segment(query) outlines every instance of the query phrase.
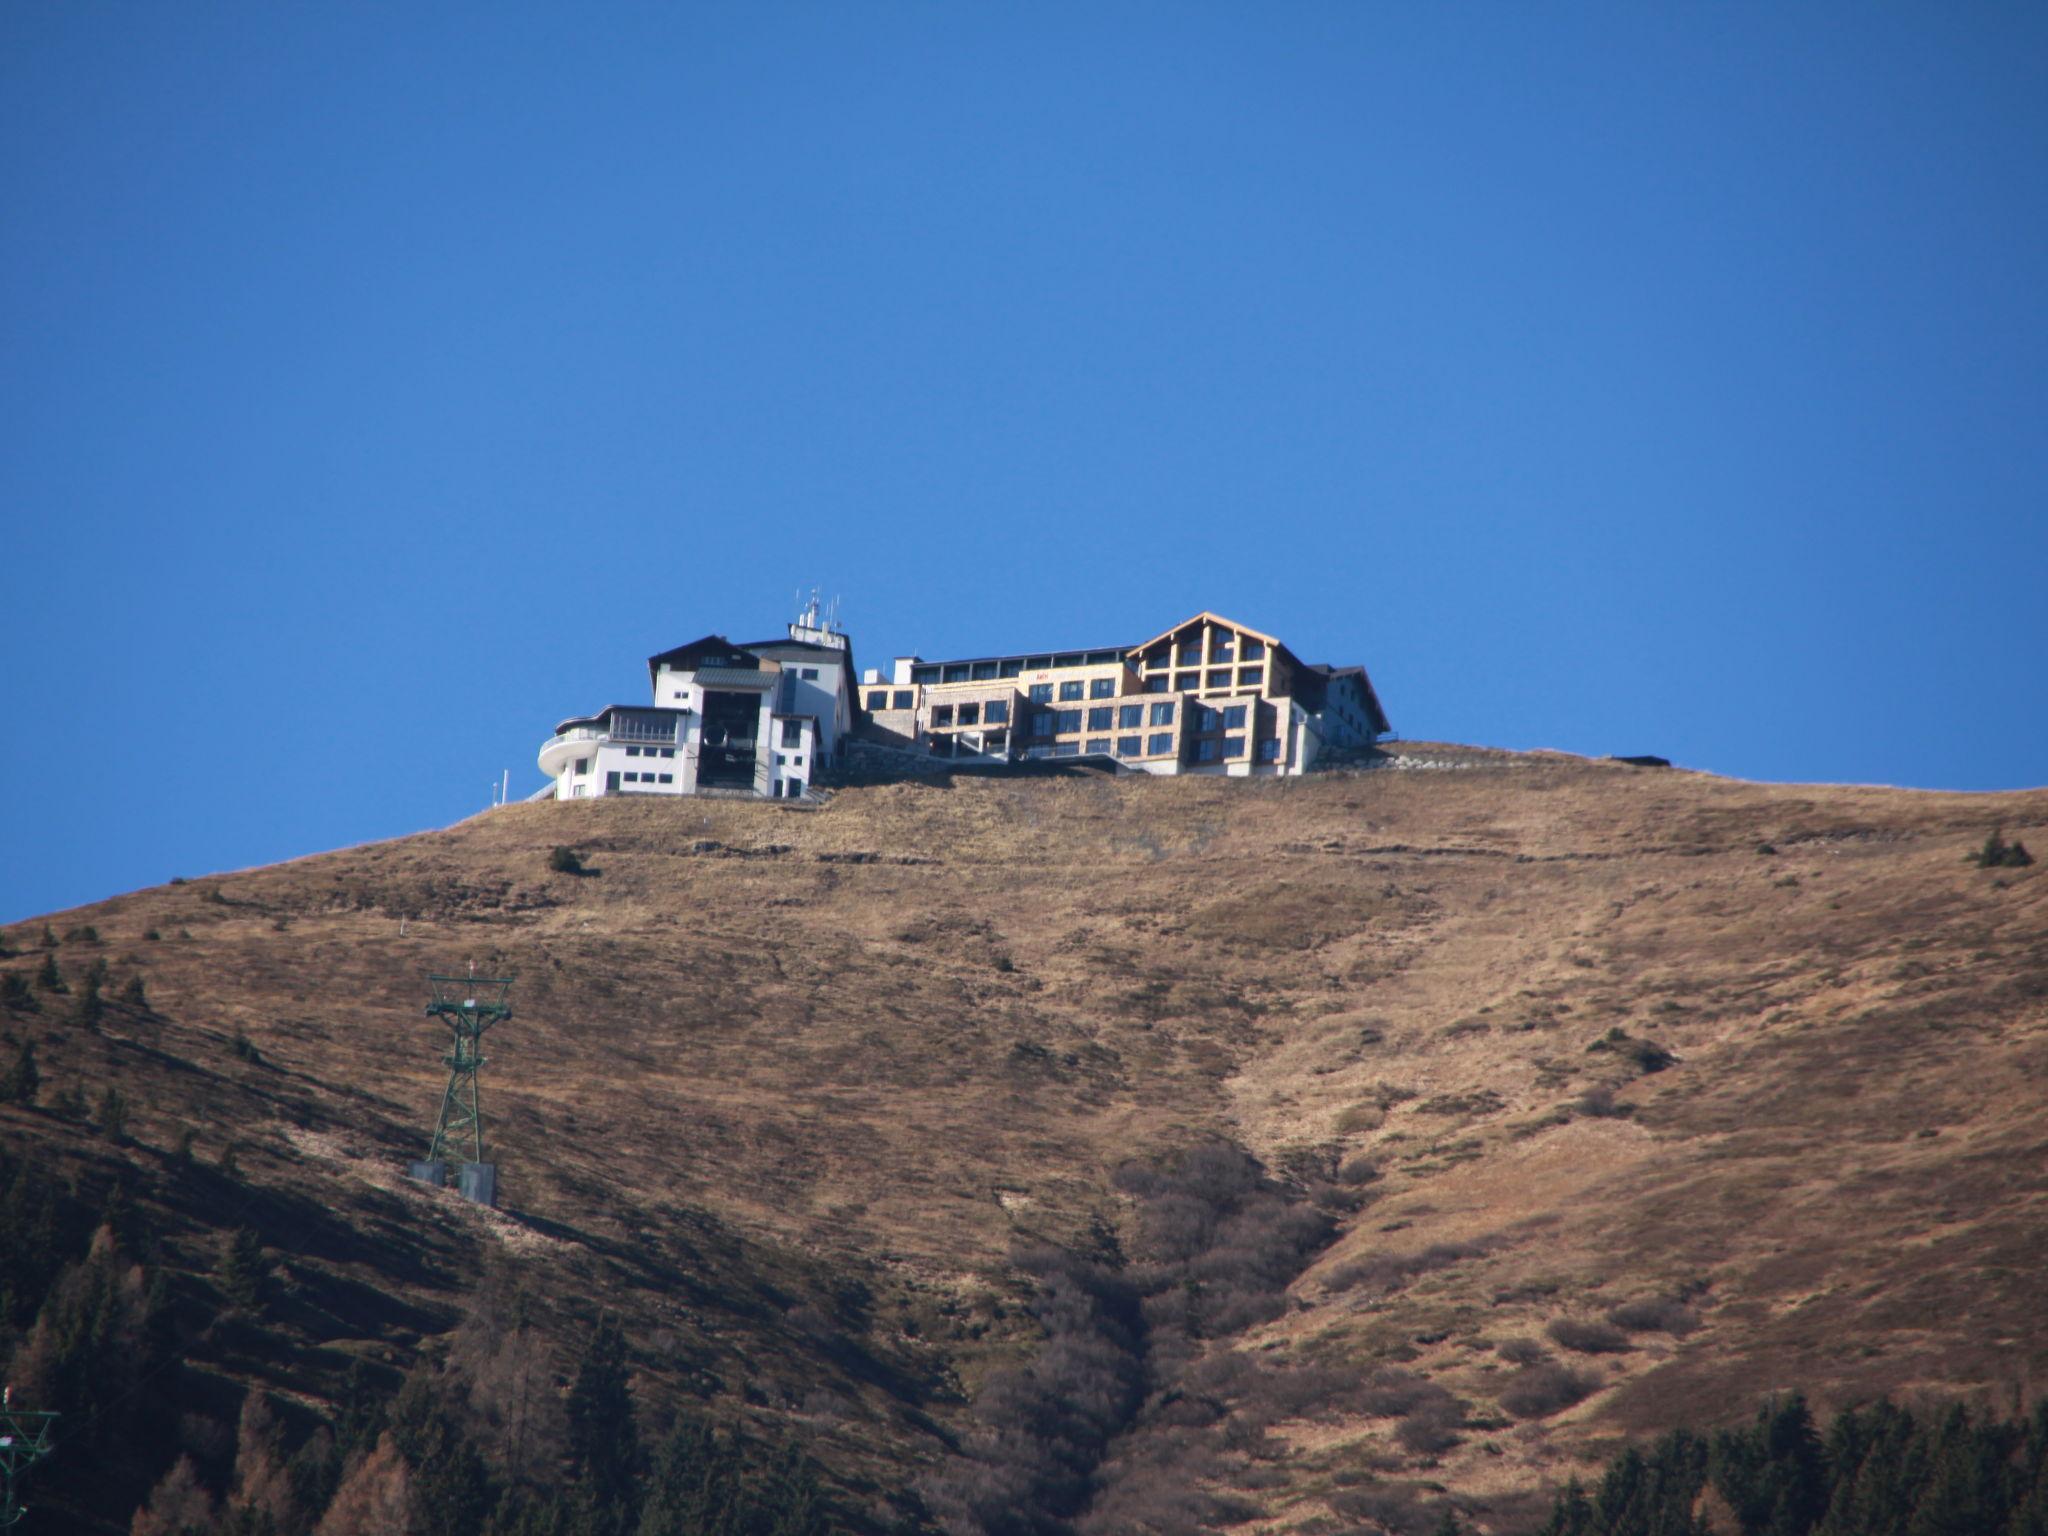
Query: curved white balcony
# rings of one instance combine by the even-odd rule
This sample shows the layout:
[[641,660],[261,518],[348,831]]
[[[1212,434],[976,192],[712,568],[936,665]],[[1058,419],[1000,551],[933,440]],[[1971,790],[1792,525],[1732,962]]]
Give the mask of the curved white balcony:
[[597,744],[605,739],[605,733],[593,725],[562,730],[544,742],[538,753],[538,765],[542,773],[551,779],[558,777],[563,768],[576,756],[593,753]]

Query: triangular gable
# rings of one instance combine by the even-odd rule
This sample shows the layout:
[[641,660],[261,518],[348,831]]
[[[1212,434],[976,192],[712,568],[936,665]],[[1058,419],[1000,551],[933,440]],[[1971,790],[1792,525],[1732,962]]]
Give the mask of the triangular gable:
[[1210,611],[1205,610],[1130,648],[1130,654],[1139,654],[1162,641],[1170,639],[1192,625],[1204,622],[1213,623],[1259,640],[1276,647],[1283,645],[1277,638]]
[[751,670],[760,668],[760,659],[720,635],[713,634],[647,658],[650,677],[657,676],[664,664],[672,670],[693,671],[706,662],[706,658],[716,658],[711,664],[733,669]]

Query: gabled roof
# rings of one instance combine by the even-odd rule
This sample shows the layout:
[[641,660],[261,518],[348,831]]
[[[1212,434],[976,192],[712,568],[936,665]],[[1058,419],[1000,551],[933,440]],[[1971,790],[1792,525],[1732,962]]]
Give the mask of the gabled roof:
[[1205,610],[1180,622],[1130,648],[1133,651],[1141,651],[1173,636],[1190,625],[1205,621],[1226,627],[1276,646],[1284,644],[1275,637],[1210,611]]
[[758,666],[758,660],[746,651],[721,635],[711,634],[689,643],[649,657],[648,666],[651,679],[657,676],[663,664],[674,670],[694,670],[704,655],[716,654],[727,659],[723,664],[750,668]]

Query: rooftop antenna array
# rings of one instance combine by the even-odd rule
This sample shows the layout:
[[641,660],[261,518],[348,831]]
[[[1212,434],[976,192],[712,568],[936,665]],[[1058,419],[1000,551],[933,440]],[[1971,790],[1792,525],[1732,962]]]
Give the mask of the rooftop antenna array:
[[17,1409],[12,1405],[12,1388],[0,1392],[0,1530],[10,1529],[21,1521],[29,1510],[18,1502],[17,1485],[31,1466],[50,1451],[49,1432],[58,1415],[55,1411],[33,1411]]
[[438,1187],[447,1185],[450,1162],[455,1163],[458,1189],[465,1198],[495,1206],[495,1164],[484,1161],[484,1126],[477,1075],[486,1060],[481,1051],[482,1037],[493,1025],[513,1017],[508,995],[514,979],[478,977],[472,961],[465,976],[429,975],[431,1000],[426,1007],[427,1016],[441,1018],[451,1028],[451,1050],[444,1059],[450,1070],[427,1159],[411,1164],[410,1177]]

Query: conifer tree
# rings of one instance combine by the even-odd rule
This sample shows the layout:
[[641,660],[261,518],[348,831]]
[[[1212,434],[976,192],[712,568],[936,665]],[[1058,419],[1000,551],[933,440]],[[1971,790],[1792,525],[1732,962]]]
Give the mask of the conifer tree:
[[602,1317],[578,1368],[567,1403],[571,1469],[595,1514],[600,1531],[625,1530],[633,1514],[634,1476],[641,1456],[638,1428],[628,1375],[625,1342],[615,1318]]
[[241,1228],[234,1232],[224,1250],[217,1271],[217,1278],[223,1293],[233,1307],[246,1312],[259,1313],[263,1303],[268,1270],[260,1238],[253,1229]]
[[46,952],[36,977],[36,984],[43,990],[54,993],[63,993],[69,990],[62,977],[54,952]]
[[88,974],[75,1001],[72,1014],[74,1022],[86,1028],[96,1028],[104,1016],[104,1002],[101,995],[101,983],[94,975]]
[[147,1013],[150,1008],[144,979],[139,973],[129,978],[120,995],[120,1000],[126,1005]]
[[426,1366],[420,1366],[407,1379],[390,1409],[391,1437],[409,1467],[415,1536],[473,1536],[482,1529],[493,1505],[487,1469],[478,1450],[463,1429],[456,1404],[449,1400]]
[[35,997],[28,984],[19,973],[10,971],[0,976],[0,1005],[20,1011],[36,1011]]
[[101,1097],[96,1118],[103,1137],[117,1145],[125,1144],[126,1139],[125,1129],[127,1108],[125,1099],[114,1086],[109,1085]]
[[4,1077],[0,1077],[0,1101],[26,1106],[33,1105],[40,1087],[41,1077],[36,1061],[33,1041],[23,1040],[14,1060]]

